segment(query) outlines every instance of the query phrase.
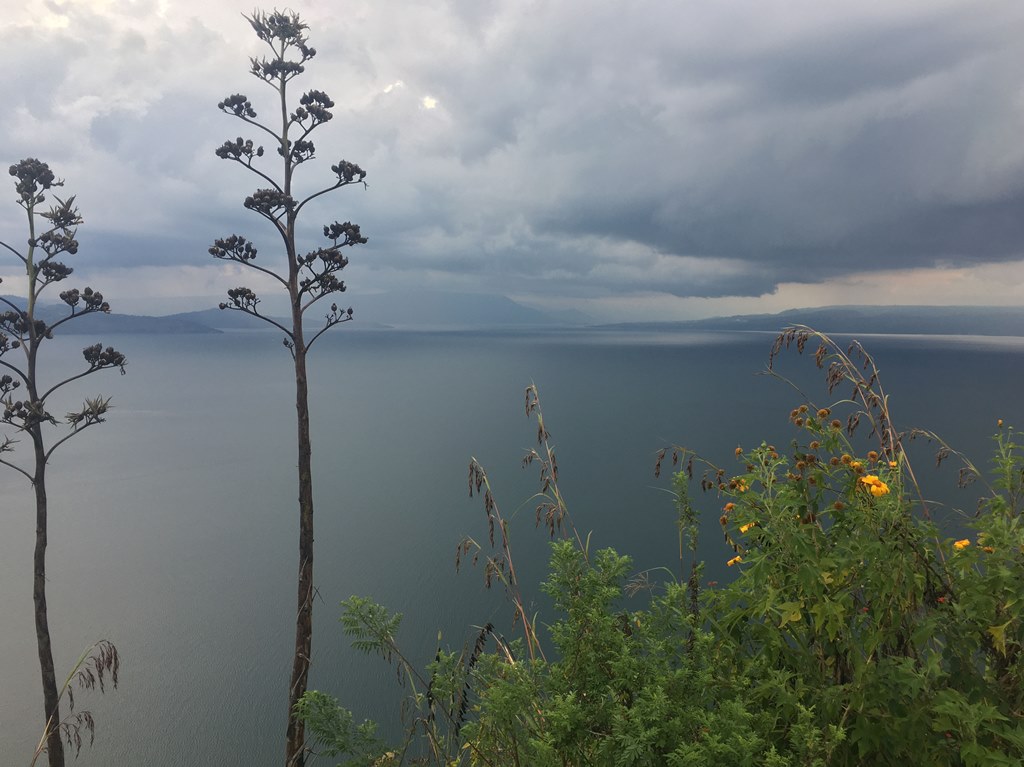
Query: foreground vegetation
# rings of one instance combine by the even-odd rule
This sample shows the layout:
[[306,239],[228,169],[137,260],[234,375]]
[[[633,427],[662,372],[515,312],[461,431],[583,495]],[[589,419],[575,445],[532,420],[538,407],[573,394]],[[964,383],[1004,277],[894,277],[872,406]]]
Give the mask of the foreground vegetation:
[[[403,655],[396,638],[401,618],[360,597],[346,601],[342,622],[357,647],[395,664],[408,691],[407,736],[398,744],[385,745],[331,697],[311,690],[298,705],[319,753],[348,765],[763,765],[771,767],[879,764],[988,766],[1021,764],[1024,757],[1022,678],[1024,543],[1020,520],[1024,489],[1024,453],[1013,429],[999,422],[992,469],[977,513],[964,522],[965,537],[947,537],[936,525],[903,445],[911,434],[897,433],[872,360],[856,342],[845,351],[824,335],[796,327],[779,336],[771,357],[790,347],[813,352],[834,403],[800,403],[788,416],[798,436],[784,449],[768,443],[736,452],[737,468],[729,472],[678,446],[661,452],[656,471],[671,460],[684,574],[659,583],[631,574],[629,559],[609,549],[592,552],[570,517],[558,485],[558,469],[535,387],[527,390],[526,412],[538,421],[538,446],[525,459],[540,469],[537,520],[553,536],[550,573],[542,588],[551,598],[556,617],[545,627],[527,613],[503,517],[481,466],[470,465],[470,491],[483,497],[489,532],[487,548],[468,538],[460,547],[461,557],[481,561],[488,584],[502,584],[513,608],[518,639],[509,639],[488,623],[462,652],[439,651],[429,668],[418,670]],[[727,547],[700,542],[697,506],[715,507]],[[737,575],[728,585],[703,584],[701,554],[724,558]],[[959,473],[963,482],[987,479],[966,459]],[[953,452],[939,441],[941,461]]]
[[[788,444],[737,448],[735,469],[719,468],[685,447],[666,448],[654,471],[671,462],[681,564],[660,579],[631,572],[630,560],[611,549],[594,551],[569,514],[536,387],[526,391],[526,414],[536,419],[538,444],[524,459],[540,472],[536,520],[553,538],[549,577],[541,586],[554,608],[550,624],[529,613],[504,518],[482,465],[470,463],[469,492],[482,498],[488,529],[486,546],[469,537],[459,544],[458,562],[480,563],[487,585],[501,586],[512,607],[514,638],[488,623],[470,645],[458,652],[440,650],[425,670],[408,661],[396,640],[401,618],[364,598],[345,601],[342,623],[359,648],[395,664],[408,695],[405,739],[389,745],[328,695],[306,689],[312,652],[313,572],[313,490],[306,354],[322,333],[353,318],[353,310],[323,300],[344,292],[345,249],[367,242],[357,224],[337,221],[321,226],[326,245],[300,253],[298,216],[306,204],[345,186],[365,184],[366,171],[343,159],[330,167],[332,178],[300,196],[292,186],[297,168],[316,158],[311,134],[333,118],[334,103],[323,91],[309,90],[290,103],[288,86],[316,54],[297,13],[255,11],[246,19],[272,54],[250,61],[250,73],[272,90],[273,116],[262,123],[246,95],[230,94],[217,107],[264,136],[278,157],[278,174],[260,169],[265,147],[238,136],[215,151],[265,182],[243,202],[280,236],[278,267],[263,266],[251,241],[236,234],[215,240],[209,254],[256,271],[287,294],[291,319],[282,323],[259,310],[260,298],[247,286],[232,288],[219,308],[247,313],[279,329],[293,362],[296,398],[299,553],[295,640],[289,688],[285,764],[301,767],[311,755],[369,767],[408,764],[554,766],[741,765],[824,767],[871,764],[995,766],[1024,764],[1022,626],[1024,454],[1012,428],[999,423],[992,471],[984,473],[965,460],[962,481],[990,481],[981,505],[955,537],[936,524],[904,447],[909,435],[896,432],[872,359],[856,343],[844,351],[827,337],[801,327],[781,334],[772,353],[812,348],[832,401],[821,406],[801,401],[788,416],[798,435]],[[46,389],[37,378],[38,351],[62,325],[86,314],[110,312],[102,295],[88,287],[60,292],[63,314],[52,321],[36,315],[43,290],[73,273],[58,257],[77,254],[80,216],[73,200],[52,194],[62,184],[45,163],[29,158],[10,168],[28,227],[27,249],[0,242],[25,271],[26,302],[0,298],[0,420],[14,436],[0,439],[0,463],[31,482],[35,494],[34,613],[44,704],[42,734],[32,760],[63,766],[65,742],[77,752],[95,728],[90,712],[74,709],[74,690],[118,685],[119,654],[107,639],[85,650],[60,688],[54,666],[46,597],[47,467],[55,448],[105,419],[110,400],[95,396],[61,418],[51,413],[50,396],[80,378],[126,365],[124,354],[97,344],[84,348],[82,370]],[[737,576],[726,586],[704,580],[701,556],[721,557]],[[700,541],[700,511],[714,507],[726,545]],[[31,448],[22,464],[7,456],[19,440]],[[314,327],[306,324],[308,310],[324,307]],[[940,461],[953,453],[940,442]]]
[[[55,450],[87,429],[104,422],[110,406],[109,397],[85,397],[80,408],[61,417],[53,414],[65,386],[103,370],[118,369],[125,374],[126,356],[112,347],[95,344],[82,349],[83,362],[78,372],[51,385],[46,382],[46,366],[41,364],[40,351],[67,324],[93,313],[109,313],[110,307],[101,293],[89,287],[65,289],[58,294],[63,308],[54,319],[39,310],[47,288],[67,279],[75,271],[62,260],[78,253],[77,231],[83,220],[72,196],[61,199],[55,192],[64,185],[46,163],[27,157],[8,169],[15,182],[17,203],[25,211],[28,237],[22,250],[0,240],[1,251],[16,257],[16,270],[24,275],[26,299],[16,302],[0,295],[0,424],[5,428],[0,447],[0,465],[21,475],[34,488],[35,536],[33,555],[33,598],[35,630],[43,696],[43,733],[32,764],[45,752],[50,767],[64,767],[64,742],[79,752],[85,735],[94,736],[94,722],[88,710],[75,712],[73,694],[67,683],[59,688],[54,664],[47,598],[47,555],[49,526],[48,471]],[[98,652],[88,655],[87,671],[77,678],[85,688],[104,687],[104,673],[116,688],[119,657],[115,647],[105,639],[93,646]],[[27,445],[18,461],[11,455],[20,441]],[[62,718],[61,699],[66,697],[69,714]]]
[[333,118],[334,101],[321,90],[307,90],[292,104],[288,87],[317,53],[308,43],[307,26],[295,12],[274,10],[245,16],[259,39],[271,50],[270,56],[250,59],[250,74],[273,90],[271,118],[260,123],[252,103],[245,94],[232,94],[218,104],[220,110],[267,136],[279,159],[277,176],[258,167],[265,148],[241,137],[224,142],[215,152],[219,158],[239,164],[268,186],[256,190],[244,200],[244,207],[263,218],[280,239],[278,268],[256,263],[257,249],[251,240],[236,234],[216,239],[209,251],[214,258],[238,264],[272,279],[287,294],[291,320],[282,323],[260,311],[261,298],[247,286],[232,288],[218,308],[246,313],[280,330],[293,362],[296,396],[298,517],[298,579],[295,639],[288,696],[285,764],[289,767],[303,767],[305,735],[301,721],[294,716],[294,706],[306,690],[312,652],[314,523],[311,423],[308,386],[307,357],[310,348],[324,332],[353,318],[353,311],[332,303],[312,327],[306,313],[327,306],[319,302],[347,290],[339,275],[349,263],[343,250],[367,242],[356,223],[335,221],[322,226],[323,237],[331,244],[301,253],[299,215],[310,201],[349,185],[364,184],[365,170],[343,159],[331,166],[332,179],[319,189],[300,194],[294,180],[298,167],[316,158],[316,149],[310,135]]

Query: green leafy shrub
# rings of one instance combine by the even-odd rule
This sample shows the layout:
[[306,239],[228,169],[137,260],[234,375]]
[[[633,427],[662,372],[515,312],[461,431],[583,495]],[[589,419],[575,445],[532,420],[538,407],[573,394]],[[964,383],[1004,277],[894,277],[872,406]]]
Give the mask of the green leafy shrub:
[[[470,468],[470,491],[482,494],[489,530],[487,548],[468,538],[460,546],[460,557],[483,558],[487,584],[502,584],[523,637],[513,641],[486,627],[473,648],[458,654],[441,651],[423,676],[405,660],[394,641],[399,619],[365,600],[349,600],[343,622],[360,647],[398,663],[409,685],[412,716],[407,740],[373,764],[582,766],[719,765],[842,767],[849,765],[1016,765],[1024,762],[1022,719],[1024,536],[1019,523],[1024,496],[1024,454],[1012,429],[999,423],[992,483],[961,539],[946,536],[935,523],[903,446],[908,435],[896,431],[873,361],[856,342],[844,351],[826,336],[796,327],[779,336],[771,360],[786,347],[816,344],[815,362],[825,371],[829,394],[849,384],[853,396],[821,408],[804,402],[789,414],[799,436],[785,450],[766,443],[736,455],[741,470],[731,473],[680,447],[671,450],[681,561],[689,550],[689,571],[658,585],[630,574],[630,560],[609,549],[593,552],[575,528],[558,485],[557,465],[534,386],[527,389],[527,414],[537,418],[539,446],[525,460],[540,467],[537,520],[553,537],[550,575],[542,586],[555,608],[545,642],[526,605],[513,563],[507,527],[483,470],[474,460]],[[701,587],[697,514],[688,489],[702,463],[702,502],[714,497],[735,578],[724,586]],[[985,479],[966,461],[960,475],[964,481]],[[868,451],[857,429],[870,430]],[[940,442],[940,459],[953,452]]]
[[[801,343],[818,340],[817,360],[827,373],[830,389],[852,383],[855,409],[844,425],[826,408],[801,405],[789,417],[804,434],[784,453],[766,444],[738,456],[745,470],[726,482],[717,469],[713,476],[726,499],[720,520],[736,555],[730,560],[741,572],[731,584],[710,593],[705,612],[719,639],[717,661],[733,675],[749,678],[754,702],[777,713],[773,740],[784,738],[804,712],[810,711],[821,734],[833,729],[843,735],[830,748],[829,765],[890,764],[1010,765],[1024,759],[1024,733],[1021,729],[1021,672],[1022,606],[1019,599],[1024,547],[1019,525],[1022,455],[1010,428],[996,434],[996,484],[970,524],[975,540],[943,538],[918,490],[903,444],[905,435],[896,433],[872,361],[856,343],[843,353],[826,337],[800,328],[782,338]],[[859,423],[868,423],[879,448],[855,458],[851,437]],[[969,463],[964,476],[979,476]]]

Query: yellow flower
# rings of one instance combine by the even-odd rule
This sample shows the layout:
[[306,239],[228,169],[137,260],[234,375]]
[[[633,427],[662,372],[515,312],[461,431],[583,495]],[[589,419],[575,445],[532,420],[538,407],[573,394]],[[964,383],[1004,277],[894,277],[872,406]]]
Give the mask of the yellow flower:
[[742,562],[742,556],[736,556],[726,562],[727,566],[731,567],[734,565]]
[[990,554],[995,552],[995,551],[994,547],[990,546],[983,546],[982,549],[985,553],[989,553]]
[[757,526],[757,522],[752,522],[742,525],[739,529],[740,534],[744,534],[754,527]]
[[742,480],[737,480],[736,485],[736,491],[742,493],[747,491],[748,487],[746,483]]
[[864,483],[868,488],[871,494],[875,497],[880,497],[888,494],[890,490],[887,484],[881,480],[875,475],[867,475],[860,478],[860,482]]
[[963,539],[956,541],[953,545],[954,549],[958,551],[962,550],[970,545],[971,543],[969,539]]

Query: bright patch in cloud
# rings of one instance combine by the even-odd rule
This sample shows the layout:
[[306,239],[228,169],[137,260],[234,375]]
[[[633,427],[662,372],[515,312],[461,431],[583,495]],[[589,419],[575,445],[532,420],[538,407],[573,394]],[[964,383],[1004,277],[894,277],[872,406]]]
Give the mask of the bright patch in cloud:
[[41,15],[35,20],[38,24],[47,29],[67,29],[70,25],[70,21],[67,16],[56,13],[46,13],[45,15]]
[[438,101],[434,98],[430,96],[424,96],[421,100],[421,105],[426,109],[431,110],[437,107]]

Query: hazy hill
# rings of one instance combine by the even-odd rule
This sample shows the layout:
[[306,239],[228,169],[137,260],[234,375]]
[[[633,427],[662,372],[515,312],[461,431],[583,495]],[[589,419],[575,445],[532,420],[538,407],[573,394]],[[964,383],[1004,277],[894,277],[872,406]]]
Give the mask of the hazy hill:
[[[343,294],[333,298],[341,306],[352,305],[355,310],[355,321],[350,327],[354,329],[376,329],[393,327],[412,328],[439,328],[582,325],[591,324],[593,319],[575,310],[542,311],[524,306],[505,296],[488,294],[465,294],[431,291],[417,291],[358,295]],[[174,317],[223,329],[254,329],[268,326],[238,312],[212,309],[178,314]],[[312,328],[322,313],[312,308],[307,316]],[[290,322],[272,311],[271,315],[287,326]],[[324,300],[325,311],[330,302]]]
[[[598,326],[605,329],[627,329],[635,331],[721,330],[777,331],[792,324],[802,324],[827,333],[973,335],[997,335],[1024,336],[1024,307],[853,306],[836,306],[787,310],[776,314],[755,314],[669,322],[638,322]],[[543,311],[525,306],[502,295],[466,294],[421,291],[404,293],[399,292],[352,296],[356,321],[349,327],[363,330],[396,327],[416,329],[583,326],[593,319],[573,310]],[[140,333],[144,334],[217,333],[223,330],[265,330],[271,326],[237,312],[213,308],[158,317],[126,314],[88,315],[61,327],[60,332],[70,334]],[[51,322],[68,313],[63,303],[41,306],[41,318]],[[24,298],[3,296],[18,305],[24,305]],[[312,328],[319,315],[314,309],[309,317]],[[342,295],[338,303],[347,306],[348,296]],[[286,327],[290,320],[279,319]]]
[[[156,317],[152,316],[121,314],[113,312],[109,314],[96,313],[82,316],[61,326],[57,332],[68,335],[116,334],[124,333],[166,334],[220,333],[214,326],[191,319],[184,315],[176,315]],[[37,316],[49,324],[68,315],[68,307],[63,302],[38,306]],[[24,297],[2,296],[20,307],[26,306]],[[0,310],[8,309],[5,305]]]
[[[219,330],[241,330],[264,329],[271,327],[260,320],[237,311],[223,310],[215,307],[208,309],[168,315],[165,319],[173,319],[179,321],[194,323]],[[290,323],[290,320],[274,317],[279,321],[285,324]]]
[[[545,312],[524,306],[503,295],[467,294],[425,291],[360,295],[352,297],[356,320],[350,328],[368,330],[392,327],[423,328],[505,327],[583,325],[593,320],[578,311],[568,309]],[[207,333],[225,330],[267,330],[270,325],[236,311],[224,310],[212,306],[208,309],[156,317],[113,313],[109,315],[89,315],[61,327],[61,332],[72,334],[116,333]],[[40,317],[49,322],[65,316],[68,308],[56,303],[40,307]],[[321,315],[314,307],[307,316],[311,327],[317,324]],[[282,311],[269,314],[287,327],[291,320],[281,317]],[[342,295],[335,300],[342,306],[348,306],[348,296]],[[25,298],[7,296],[10,300],[23,307]],[[325,299],[324,312],[329,304]]]
[[580,313],[567,310],[547,312],[527,307],[503,295],[489,294],[468,294],[427,291],[398,292],[353,296],[352,301],[358,321],[402,327],[451,327],[550,326],[573,324],[587,324],[593,321]]
[[676,322],[632,323],[609,326],[641,330],[727,330],[776,331],[793,324],[803,324],[825,333],[969,335],[995,335],[1024,336],[1024,308],[999,307],[879,306],[837,306],[787,310],[774,314],[742,315]]

